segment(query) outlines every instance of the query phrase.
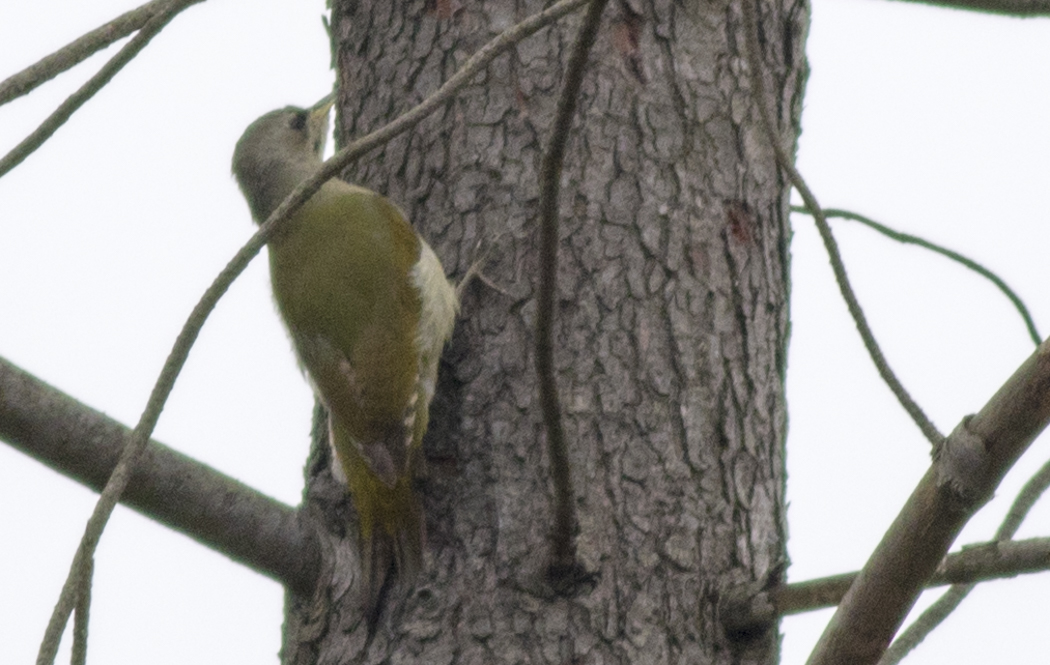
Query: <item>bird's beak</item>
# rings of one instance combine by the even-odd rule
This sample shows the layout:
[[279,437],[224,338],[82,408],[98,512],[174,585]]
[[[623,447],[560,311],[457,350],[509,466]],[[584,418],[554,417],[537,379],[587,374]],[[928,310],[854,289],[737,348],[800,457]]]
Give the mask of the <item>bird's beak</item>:
[[330,110],[334,104],[334,93],[330,93],[309,108],[309,116],[308,123],[310,136],[313,138],[314,148],[317,153],[318,157],[322,157],[325,142],[328,132],[328,119]]
[[330,93],[310,107],[310,112],[311,118],[316,118],[320,117],[327,118],[329,112],[335,102],[334,93]]

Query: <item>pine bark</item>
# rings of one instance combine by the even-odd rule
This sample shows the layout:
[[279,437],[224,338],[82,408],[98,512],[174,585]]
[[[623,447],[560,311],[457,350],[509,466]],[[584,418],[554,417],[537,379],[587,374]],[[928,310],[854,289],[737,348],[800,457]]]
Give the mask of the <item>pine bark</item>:
[[[740,3],[633,0],[609,5],[585,79],[564,170],[555,339],[557,371],[578,511],[578,554],[594,581],[570,597],[558,596],[544,582],[552,497],[533,364],[537,261],[538,172],[579,13],[533,36],[496,62],[442,110],[358,163],[345,177],[395,199],[456,278],[485,250],[484,276],[468,287],[454,337],[444,357],[427,440],[428,473],[422,484],[427,523],[426,571],[409,594],[392,595],[372,641],[353,598],[353,557],[330,551],[327,587],[311,599],[288,597],[284,663],[775,663],[779,641],[776,625],[744,635],[727,635],[719,618],[721,598],[742,584],[778,581],[786,562],[784,444],[789,272],[788,188],[761,129],[749,82]],[[497,33],[543,7],[541,2],[373,3],[335,0],[331,25],[340,96],[337,140],[343,142],[381,126],[437,89],[469,56]],[[804,43],[809,14],[803,0],[762,0],[760,34],[770,99],[785,145],[796,144],[805,74]],[[327,451],[318,445],[309,463],[304,509],[353,548],[353,506],[327,473]]]

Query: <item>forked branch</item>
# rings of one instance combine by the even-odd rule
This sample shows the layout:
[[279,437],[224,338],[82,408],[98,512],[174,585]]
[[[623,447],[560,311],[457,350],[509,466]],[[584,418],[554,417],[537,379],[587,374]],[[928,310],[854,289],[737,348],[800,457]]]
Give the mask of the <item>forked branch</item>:
[[152,40],[176,15],[189,6],[203,0],[170,0],[165,6],[150,17],[132,39],[90,79],[65,101],[35,130],[0,160],[0,177],[9,172],[42,145],[85,103],[100,90]]
[[[919,644],[957,608],[974,587],[977,580],[956,580],[954,584],[932,605],[923,612],[889,647],[878,665],[894,665],[899,662]],[[1026,516],[1034,505],[1050,486],[1050,462],[1047,462],[1032,476],[1019,493],[996,533],[996,550],[1000,551],[1012,546],[1022,544],[1010,542]],[[1042,561],[1050,568],[1050,550]]]
[[757,0],[743,0],[745,39],[755,102],[777,158],[814,217],[831,258],[840,287],[873,359],[901,402],[934,445],[934,463],[927,472],[845,596],[807,663],[811,665],[853,664],[866,665],[876,663],[967,520],[989,498],[1002,477],[1050,419],[1050,342],[1044,342],[976,416],[965,418],[945,440],[901,386],[881,356],[850,288],[825,216],[777,137],[765,93],[758,38]]
[[0,83],[0,106],[29,93],[37,87],[78,64],[100,50],[143,27],[151,18],[166,10],[173,0],[153,0],[83,35],[72,42]]
[[[838,605],[858,576],[858,571],[792,583],[757,591],[744,586],[726,597],[720,609],[726,630],[733,633],[745,633],[771,625],[780,617],[808,612]],[[960,551],[946,556],[934,575],[926,583],[925,588],[929,589],[950,584],[966,586],[982,582],[1050,571],[1050,538],[1035,538],[1019,541],[994,541],[966,546]]]

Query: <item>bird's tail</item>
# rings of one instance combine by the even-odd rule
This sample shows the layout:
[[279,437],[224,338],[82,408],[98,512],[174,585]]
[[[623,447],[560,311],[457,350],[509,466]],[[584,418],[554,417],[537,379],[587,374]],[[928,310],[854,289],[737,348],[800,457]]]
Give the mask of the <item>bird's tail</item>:
[[406,591],[418,576],[422,568],[421,526],[405,524],[397,533],[392,534],[380,528],[366,536],[362,534],[360,553],[362,581],[362,606],[371,634],[375,630],[386,598],[392,592]]
[[333,424],[331,434],[359,519],[359,557],[361,564],[361,578],[362,608],[369,625],[370,632],[374,631],[380,615],[384,598],[394,589],[408,589],[421,572],[423,565],[423,551],[425,536],[421,504],[413,489],[412,459],[409,460],[409,470],[398,478],[392,487],[387,485],[374,473],[347,434],[338,424]]

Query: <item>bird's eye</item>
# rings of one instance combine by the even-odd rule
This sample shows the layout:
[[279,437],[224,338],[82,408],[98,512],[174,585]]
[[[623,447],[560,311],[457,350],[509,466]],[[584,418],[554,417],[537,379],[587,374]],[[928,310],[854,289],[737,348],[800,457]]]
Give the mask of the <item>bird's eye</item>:
[[302,131],[305,127],[307,122],[308,114],[306,110],[299,110],[294,113],[289,120],[289,127],[297,131]]

